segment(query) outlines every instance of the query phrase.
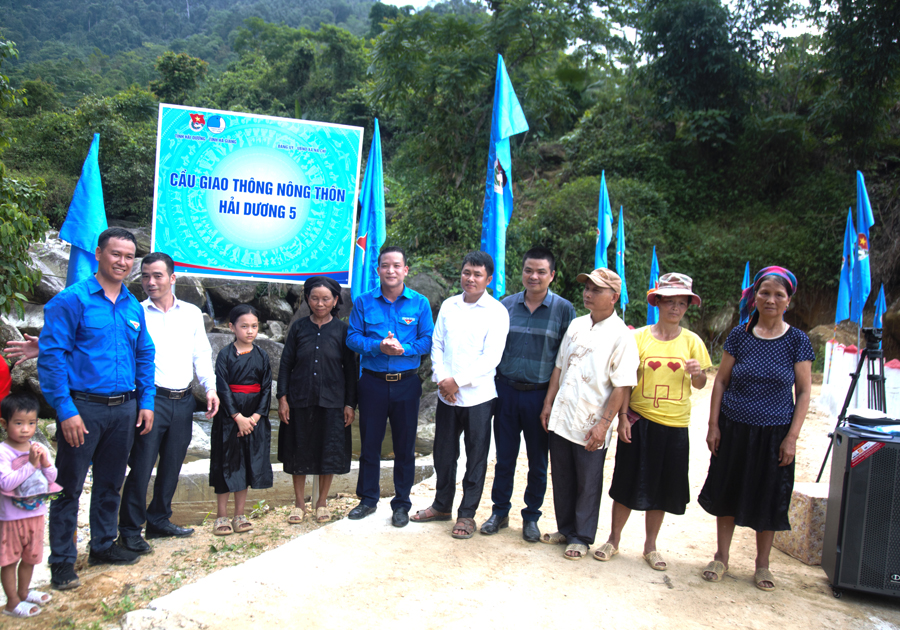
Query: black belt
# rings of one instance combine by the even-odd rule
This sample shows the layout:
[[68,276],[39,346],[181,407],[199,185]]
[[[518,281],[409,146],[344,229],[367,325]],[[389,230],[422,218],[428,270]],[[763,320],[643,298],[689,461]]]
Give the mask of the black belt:
[[363,368],[363,372],[385,381],[392,382],[400,381],[402,379],[416,374],[418,370],[413,369],[395,373],[376,372],[368,369]]
[[174,390],[158,386],[156,386],[157,395],[172,400],[179,400],[184,398],[186,395],[192,391],[191,387],[186,388],[179,390]]
[[98,395],[72,390],[70,394],[73,400],[79,400],[111,406],[117,406],[136,398],[136,392],[135,390],[119,395],[110,396]]
[[495,379],[519,391],[527,391],[546,390],[549,386],[549,382],[536,384],[534,383],[527,383],[514,381],[503,376],[498,373]]

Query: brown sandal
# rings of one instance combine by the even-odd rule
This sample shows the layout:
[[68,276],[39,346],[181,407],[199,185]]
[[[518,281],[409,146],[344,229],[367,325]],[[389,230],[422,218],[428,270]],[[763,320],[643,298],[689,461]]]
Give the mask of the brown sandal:
[[[459,539],[468,539],[473,537],[476,527],[476,523],[473,518],[459,517],[451,532],[451,537]],[[464,534],[457,534],[457,530],[465,532]]]
[[304,521],[306,516],[306,512],[299,507],[294,507],[291,511],[288,517],[287,522],[290,524],[300,524]]
[[217,536],[225,536],[233,534],[234,532],[232,525],[227,517],[220,517],[215,520],[213,527],[213,534]]
[[233,518],[232,523],[232,527],[234,532],[239,533],[244,533],[250,531],[253,527],[249,520],[243,515],[238,515]]
[[420,523],[434,521],[448,521],[452,518],[452,513],[446,513],[438,512],[431,506],[425,509],[417,511],[414,515],[410,517],[410,521]]

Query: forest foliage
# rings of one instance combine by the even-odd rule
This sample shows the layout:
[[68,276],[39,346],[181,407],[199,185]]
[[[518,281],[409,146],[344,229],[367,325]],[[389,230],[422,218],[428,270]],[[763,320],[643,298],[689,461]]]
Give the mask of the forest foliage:
[[[855,204],[855,170],[864,171],[877,221],[872,235],[874,287],[883,281],[890,298],[900,293],[900,40],[900,5],[869,0],[818,0],[804,13],[789,0],[601,0],[449,0],[418,11],[362,0],[259,1],[165,0],[155,3],[103,0],[76,12],[59,0],[42,0],[25,7],[4,0],[0,40],[16,41],[21,57],[5,64],[10,88],[26,98],[4,102],[0,133],[15,140],[1,153],[9,178],[39,188],[43,215],[55,226],[61,222],[93,132],[101,132],[101,168],[109,216],[146,223],[151,208],[157,102],[161,101],[363,126],[370,140],[373,117],[379,117],[383,136],[391,242],[408,248],[414,266],[454,277],[461,254],[478,247],[496,55],[502,53],[531,129],[512,139],[515,212],[509,228],[507,258],[513,265],[532,244],[546,244],[560,255],[556,289],[579,305],[576,274],[592,267],[600,174],[605,172],[615,213],[623,206],[628,246],[626,261],[631,300],[625,319],[636,326],[644,322],[651,249],[656,245],[662,271],[676,270],[693,276],[704,307],[691,313],[692,325],[711,339],[731,320],[744,266],[785,265],[797,274],[802,288],[791,314],[805,328],[830,320],[836,289],[846,208]],[[809,32],[788,39],[779,30],[793,18],[803,19]],[[517,290],[517,274],[509,269],[510,291]]]

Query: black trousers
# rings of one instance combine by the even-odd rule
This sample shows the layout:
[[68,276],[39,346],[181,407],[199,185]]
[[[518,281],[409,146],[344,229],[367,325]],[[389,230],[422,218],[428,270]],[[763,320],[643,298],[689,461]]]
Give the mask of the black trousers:
[[576,444],[551,432],[549,436],[549,447],[554,500],[558,531],[566,537],[568,544],[584,544],[589,546],[594,543],[598,525],[599,511],[602,495],[603,470],[607,449],[600,449],[596,451],[587,451],[583,444]]
[[491,438],[491,420],[495,399],[470,407],[460,407],[447,405],[439,400],[437,406],[435,420],[435,435],[433,457],[437,479],[436,492],[433,508],[440,512],[452,512],[456,481],[457,461],[460,453],[459,440],[461,433],[465,434],[464,441],[466,453],[466,471],[462,481],[463,497],[458,510],[458,518],[474,517],[481,499],[484,485]]
[[[119,515],[119,530],[122,536],[138,536],[145,521],[151,527],[162,528],[169,523],[172,515],[171,504],[179,479],[179,474],[192,438],[192,417],[195,406],[194,398],[190,393],[180,400],[171,400],[165,397],[156,396],[153,428],[147,435],[136,433],[128,462],[130,471],[125,481]],[[152,499],[148,508],[146,500],[149,481],[158,456],[159,460]]]

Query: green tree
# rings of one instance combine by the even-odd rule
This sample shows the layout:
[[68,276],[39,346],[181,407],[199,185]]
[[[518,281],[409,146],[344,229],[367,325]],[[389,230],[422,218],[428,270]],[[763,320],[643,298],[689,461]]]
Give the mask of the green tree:
[[208,62],[190,56],[185,53],[176,54],[168,51],[157,59],[156,68],[160,75],[160,80],[150,81],[150,89],[161,101],[176,104],[183,104],[189,93],[198,87],[208,72]]
[[[25,294],[40,282],[41,273],[26,266],[29,259],[28,249],[31,243],[40,239],[47,228],[47,223],[40,211],[42,194],[40,181],[37,185],[9,177],[4,165],[0,162],[0,312],[9,313],[14,309],[24,316],[23,304],[26,299]],[[21,94],[10,87],[6,76],[0,72],[0,114],[21,102]],[[4,60],[18,56],[15,46],[11,41],[0,41],[0,71]],[[0,148],[8,146],[11,139],[0,126]]]

